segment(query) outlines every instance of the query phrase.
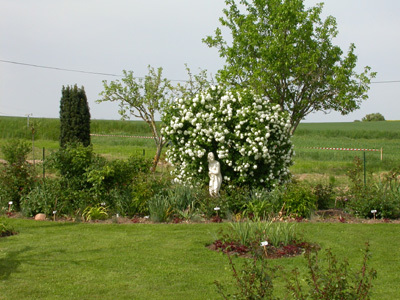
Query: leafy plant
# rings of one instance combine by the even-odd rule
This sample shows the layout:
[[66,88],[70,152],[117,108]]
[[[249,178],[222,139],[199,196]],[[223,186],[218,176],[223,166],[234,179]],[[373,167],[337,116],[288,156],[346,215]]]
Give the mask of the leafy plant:
[[359,74],[355,73],[357,57],[354,52],[355,48],[354,44],[350,45],[347,55],[343,56],[343,52],[340,47],[332,43],[338,32],[335,18],[331,16],[321,21],[323,3],[307,9],[303,0],[289,1],[274,1],[268,0],[244,1],[225,0],[227,7],[223,10],[224,16],[220,18],[221,25],[231,33],[231,38],[225,41],[225,31],[217,28],[214,36],[209,36],[203,40],[208,46],[217,48],[221,57],[225,59],[225,65],[218,75],[219,82],[230,86],[250,89],[268,99],[271,103],[276,104],[286,111],[291,118],[291,129],[293,133],[301,120],[311,112],[335,110],[347,115],[359,107],[361,101],[367,99],[370,81],[377,74],[370,71],[370,67],[365,67],[363,72]]
[[8,223],[6,219],[2,218],[1,220],[0,218],[0,237],[9,236],[15,234],[16,232],[12,226],[8,224]]
[[134,182],[131,186],[131,195],[129,201],[124,204],[126,206],[125,213],[130,216],[139,215],[146,216],[144,215],[149,215],[149,209],[148,202],[156,193],[160,193],[165,190],[169,188],[171,184],[166,178],[151,175],[149,176],[144,175],[142,176],[136,176]]
[[158,112],[162,112],[169,100],[173,89],[168,79],[162,77],[162,68],[154,69],[148,65],[148,74],[144,79],[133,76],[133,71],[123,71],[124,76],[122,80],[118,80],[107,83],[107,81],[103,81],[104,91],[100,94],[102,98],[96,102],[103,102],[107,101],[114,102],[118,102],[120,107],[119,112],[123,119],[129,119],[131,115],[137,118],[143,119],[148,125],[151,130],[157,149],[152,166],[152,171],[155,171],[164,145],[169,140],[163,138],[156,124],[155,115]]
[[47,215],[51,215],[53,210],[58,210],[59,213],[62,213],[58,206],[56,202],[61,201],[58,203],[61,207],[62,205],[60,194],[61,188],[59,180],[47,179],[36,184],[29,194],[24,196],[21,200],[21,210],[25,216],[30,217],[34,216],[39,213],[42,213]]
[[291,183],[287,188],[284,193],[283,197],[287,214],[302,217],[309,217],[312,211],[316,209],[316,198],[312,191],[310,187],[305,185],[296,183]]
[[251,220],[243,222],[231,222],[228,230],[223,233],[221,239],[225,242],[236,242],[249,248],[255,253],[258,253],[260,243],[267,240],[270,246],[278,247],[287,245],[298,240],[298,235],[295,223],[277,222],[268,221],[270,222],[261,221],[259,220]]
[[148,202],[150,214],[150,217],[157,222],[164,222],[169,221],[172,217],[176,217],[186,219],[190,219],[198,215],[198,210],[200,199],[202,195],[202,190],[198,188],[181,185],[175,185],[170,187],[167,191],[161,192],[156,195]]
[[242,210],[243,216],[252,218],[261,219],[267,219],[269,215],[271,215],[278,212],[282,205],[282,199],[280,196],[280,188],[276,187],[273,191],[269,191],[265,189],[254,189],[249,192],[249,202],[243,205]]
[[63,179],[68,180],[72,183],[72,182],[77,185],[77,188],[86,188],[87,186],[84,176],[87,169],[93,164],[95,160],[102,161],[104,162],[104,159],[102,159],[93,152],[93,146],[88,146],[86,147],[79,143],[66,144],[63,148],[62,148],[55,152],[49,157],[47,158],[46,163],[49,168],[54,168],[59,172]]
[[277,268],[272,267],[268,265],[268,261],[265,259],[260,260],[256,258],[249,260],[244,260],[241,269],[238,269],[235,265],[231,256],[228,256],[229,262],[235,282],[236,291],[232,294],[226,291],[226,290],[219,281],[215,281],[218,292],[222,297],[224,299],[240,299],[244,300],[257,299],[275,299],[273,296],[273,280],[276,276],[276,272]]
[[384,116],[380,113],[371,113],[373,114],[368,114],[364,117],[362,119],[363,122],[380,121],[385,121],[385,120]]
[[[58,170],[61,176],[61,185],[67,190],[72,192],[73,196],[69,197],[70,202],[69,206],[75,211],[85,209],[88,205],[95,206],[103,202],[108,205],[109,209],[117,212],[122,215],[132,215],[147,211],[142,207],[147,207],[146,202],[153,194],[153,192],[140,194],[145,191],[140,191],[142,179],[146,177],[150,170],[151,161],[145,158],[132,156],[127,160],[115,160],[109,161],[95,154],[91,146],[85,148],[80,144],[71,144],[61,149],[49,158],[48,165]],[[138,186],[132,185],[135,180],[140,183]],[[147,183],[151,180],[143,180]],[[142,196],[148,196],[145,200]]]
[[318,184],[314,187],[313,192],[316,198],[316,208],[321,210],[331,208],[334,197],[333,184],[324,185],[322,184]]
[[351,182],[348,199],[346,207],[350,212],[357,216],[368,218],[373,217],[372,210],[377,210],[375,217],[382,218],[387,218],[394,219],[400,217],[400,183],[397,179],[395,170],[390,174],[384,178],[377,181],[370,178],[368,179],[370,184],[364,186],[362,179],[362,171],[361,160],[355,157],[353,165],[348,172],[348,175]]
[[[307,299],[324,299],[328,300],[337,299],[344,299],[365,300],[370,299],[372,285],[372,281],[376,278],[376,271],[368,267],[367,263],[370,258],[369,244],[367,243],[360,271],[351,273],[347,259],[340,263],[330,249],[326,249],[326,262],[327,266],[323,265],[318,255],[319,247],[308,247],[305,254],[308,270],[307,274],[300,274],[299,270],[295,269],[290,272],[285,271],[281,266],[269,267],[268,260],[260,256],[254,256],[252,260],[244,259],[242,269],[237,268],[231,256],[228,256],[234,282],[235,292],[231,293],[227,292],[225,287],[219,282],[215,281],[219,293],[223,299],[280,299],[274,297],[274,280],[278,277],[278,273],[282,275],[286,283],[286,299],[306,300]],[[304,287],[304,283],[307,283],[307,287]]]
[[107,208],[103,206],[99,205],[95,206],[90,206],[85,209],[82,214],[86,221],[99,220],[104,220],[108,218]]
[[294,269],[291,275],[286,277],[287,289],[288,293],[295,299],[303,300],[308,299],[324,299],[328,300],[335,299],[347,299],[362,300],[370,299],[370,293],[372,286],[372,280],[376,278],[376,271],[368,267],[367,263],[370,257],[369,243],[366,243],[366,247],[361,268],[359,272],[350,273],[348,260],[341,261],[340,263],[330,249],[326,249],[326,259],[328,266],[324,268],[321,263],[319,258],[317,249],[308,249],[305,254],[309,271],[306,281],[308,286],[307,291],[302,285],[302,279],[298,270]]
[[77,85],[72,86],[62,87],[62,94],[60,102],[60,145],[62,148],[71,143],[80,143],[86,147],[90,145],[90,114],[89,107],[84,87],[78,88]]
[[2,206],[11,201],[13,202],[13,206],[16,210],[20,210],[20,201],[22,197],[30,192],[35,182],[35,173],[34,169],[27,161],[27,156],[30,151],[30,147],[26,142],[18,140],[11,140],[2,146],[1,150],[7,162],[7,163],[4,167],[0,169],[0,173],[1,201]]
[[159,193],[159,194],[154,195],[148,202],[148,207],[150,215],[150,218],[155,222],[167,222],[173,215],[173,209],[168,197],[168,196]]

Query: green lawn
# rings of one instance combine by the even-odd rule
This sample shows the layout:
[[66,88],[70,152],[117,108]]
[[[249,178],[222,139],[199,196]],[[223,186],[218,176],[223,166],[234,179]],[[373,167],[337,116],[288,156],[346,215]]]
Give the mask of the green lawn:
[[[205,245],[212,242],[217,232],[224,224],[84,224],[11,219],[8,222],[19,231],[18,235],[0,239],[0,299],[219,299],[213,281],[218,279],[224,283],[232,280],[226,256],[206,249]],[[371,265],[378,271],[378,277],[374,282],[373,295],[372,299],[397,299],[400,292],[400,241],[397,237],[400,233],[400,224],[353,224],[331,223],[299,223],[299,229],[303,232],[307,240],[319,243],[323,249],[331,248],[338,258],[349,258],[351,267],[359,267],[365,242],[370,241],[372,253]],[[299,267],[304,270],[305,260],[301,257],[276,260],[272,264],[281,264],[286,268]]]

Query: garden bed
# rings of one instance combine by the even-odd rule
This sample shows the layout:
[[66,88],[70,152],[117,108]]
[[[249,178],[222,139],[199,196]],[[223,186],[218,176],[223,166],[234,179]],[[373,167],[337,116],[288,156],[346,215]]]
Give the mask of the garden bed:
[[[265,247],[266,254],[266,258],[271,259],[277,259],[281,258],[294,257],[303,254],[308,248],[315,247],[319,247],[316,245],[314,245],[307,242],[300,242],[294,241],[290,244],[277,247],[270,245]],[[254,255],[251,250],[251,249],[239,243],[227,242],[222,242],[221,240],[217,240],[210,245],[206,247],[213,251],[222,252],[228,255],[236,255],[244,257],[253,257]]]

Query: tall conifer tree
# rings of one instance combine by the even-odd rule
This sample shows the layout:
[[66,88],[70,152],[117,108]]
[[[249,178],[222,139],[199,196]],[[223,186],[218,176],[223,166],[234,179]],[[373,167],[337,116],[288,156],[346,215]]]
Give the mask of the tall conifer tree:
[[67,144],[79,142],[86,146],[90,146],[90,112],[84,87],[78,88],[76,84],[75,86],[62,87],[62,95],[60,103],[60,146],[63,147]]

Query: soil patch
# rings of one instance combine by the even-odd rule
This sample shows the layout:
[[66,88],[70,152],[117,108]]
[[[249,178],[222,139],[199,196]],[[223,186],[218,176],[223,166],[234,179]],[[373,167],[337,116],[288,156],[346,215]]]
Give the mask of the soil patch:
[[222,252],[228,255],[235,255],[245,257],[252,257],[255,255],[262,255],[269,259],[277,259],[281,258],[294,257],[302,254],[308,249],[319,247],[319,246],[306,242],[302,242],[294,241],[287,245],[282,245],[278,247],[270,245],[264,247],[260,246],[259,248],[255,250],[235,242],[222,242],[221,240],[217,240],[212,244],[206,247],[213,251]]

